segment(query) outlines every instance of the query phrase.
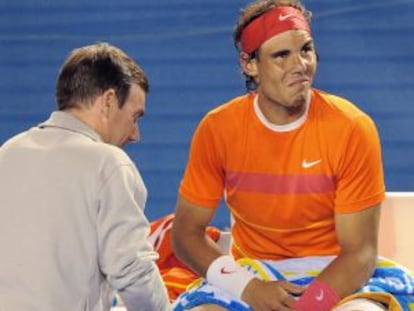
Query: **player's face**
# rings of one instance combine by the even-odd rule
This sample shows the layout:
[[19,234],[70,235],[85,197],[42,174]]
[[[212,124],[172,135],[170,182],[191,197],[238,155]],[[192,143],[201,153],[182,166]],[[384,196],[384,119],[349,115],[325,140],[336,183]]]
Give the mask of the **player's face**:
[[311,88],[314,76],[316,71],[317,61],[314,45],[311,35],[307,32],[302,30],[292,30],[281,33],[275,36],[263,43],[259,50],[258,56],[255,60],[255,77],[258,87],[259,98],[269,102],[286,108],[304,105],[311,95]]

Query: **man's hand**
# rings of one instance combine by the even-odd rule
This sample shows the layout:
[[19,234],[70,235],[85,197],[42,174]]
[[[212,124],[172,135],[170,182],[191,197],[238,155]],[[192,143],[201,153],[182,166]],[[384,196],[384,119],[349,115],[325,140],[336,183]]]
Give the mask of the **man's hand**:
[[264,281],[254,278],[247,285],[242,294],[242,300],[249,304],[254,311],[293,311],[293,305],[295,301],[292,295],[299,295],[304,291],[304,287],[293,284],[287,281]]

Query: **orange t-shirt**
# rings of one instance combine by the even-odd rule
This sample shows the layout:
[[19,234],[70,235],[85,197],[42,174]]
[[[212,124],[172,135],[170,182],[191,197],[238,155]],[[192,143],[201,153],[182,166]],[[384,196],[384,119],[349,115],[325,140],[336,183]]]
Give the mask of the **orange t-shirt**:
[[312,100],[304,117],[293,124],[273,128],[264,122],[254,104],[256,95],[253,93],[238,97],[208,113],[199,124],[193,137],[188,164],[180,188],[180,194],[190,202],[206,208],[216,208],[223,196],[234,218],[232,233],[234,241],[232,249],[235,256],[263,259],[277,259],[317,255],[338,254],[339,248],[335,233],[334,214],[356,212],[380,203],[385,196],[380,142],[375,125],[367,115],[347,100],[313,89]]

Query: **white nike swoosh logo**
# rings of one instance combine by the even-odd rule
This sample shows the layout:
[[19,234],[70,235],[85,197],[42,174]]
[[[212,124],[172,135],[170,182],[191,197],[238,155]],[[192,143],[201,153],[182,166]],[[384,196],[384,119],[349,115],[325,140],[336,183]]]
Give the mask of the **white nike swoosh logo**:
[[303,160],[302,165],[302,167],[306,169],[314,166],[318,164],[323,160],[320,159],[318,160],[317,160],[309,162],[307,160]]
[[292,17],[296,16],[293,14],[288,14],[284,15],[280,14],[279,17],[279,21],[284,21],[289,18]]
[[321,288],[320,294],[316,296],[315,297],[316,300],[318,301],[322,301],[324,297],[324,292]]

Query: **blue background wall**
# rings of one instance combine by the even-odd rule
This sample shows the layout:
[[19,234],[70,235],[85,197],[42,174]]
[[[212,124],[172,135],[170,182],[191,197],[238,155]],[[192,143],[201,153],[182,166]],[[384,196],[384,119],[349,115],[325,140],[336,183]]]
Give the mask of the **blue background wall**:
[[[17,0],[0,0],[0,145],[9,137],[45,119],[54,108],[54,87],[57,71],[64,59],[73,48],[98,41],[107,41],[119,46],[139,62],[150,77],[151,89],[147,103],[147,115],[141,122],[142,142],[128,146],[127,150],[141,171],[149,190],[149,197],[146,213],[151,220],[173,211],[179,182],[187,159],[187,153],[192,132],[203,114],[213,107],[244,91],[243,84],[231,38],[232,29],[240,9],[250,1],[242,0],[93,0],[87,1]],[[414,0],[357,0],[304,0],[305,5],[314,12],[313,25],[314,36],[321,59],[315,85],[319,88],[347,97],[371,115],[376,122],[382,139],[387,191],[414,191]],[[228,212],[221,206],[214,223],[221,228],[228,224]]]

